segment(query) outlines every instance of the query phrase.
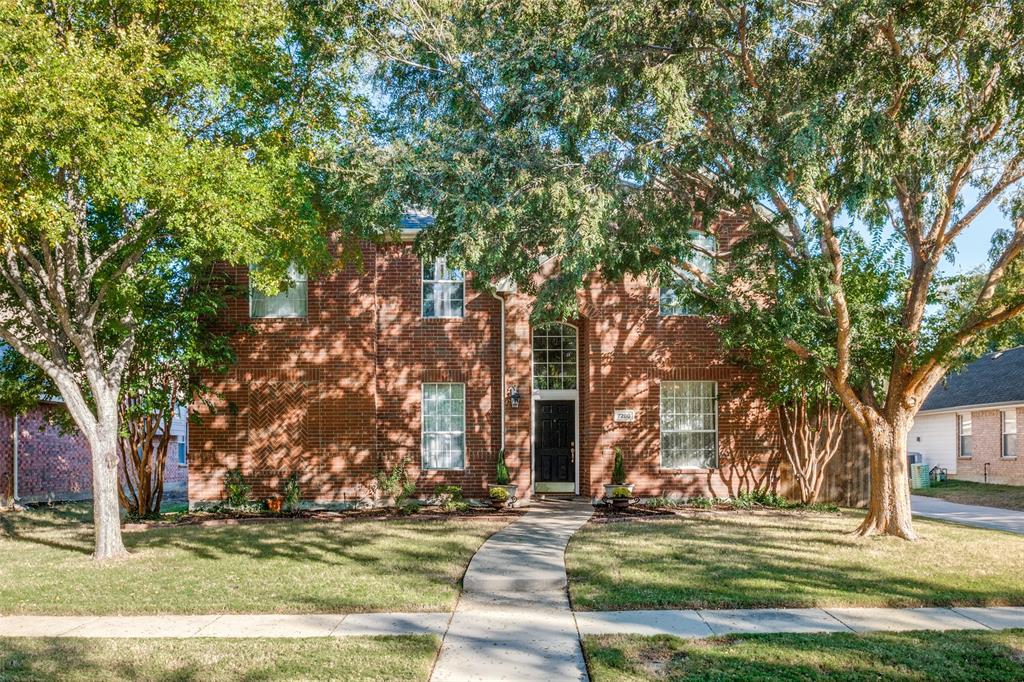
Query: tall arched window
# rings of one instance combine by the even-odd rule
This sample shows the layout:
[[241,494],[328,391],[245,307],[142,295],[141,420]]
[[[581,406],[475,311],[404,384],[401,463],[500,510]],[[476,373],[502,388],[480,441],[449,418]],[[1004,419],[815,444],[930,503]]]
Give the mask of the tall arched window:
[[535,328],[533,334],[533,385],[535,389],[560,390],[577,390],[577,330],[571,325],[564,323],[550,323]]

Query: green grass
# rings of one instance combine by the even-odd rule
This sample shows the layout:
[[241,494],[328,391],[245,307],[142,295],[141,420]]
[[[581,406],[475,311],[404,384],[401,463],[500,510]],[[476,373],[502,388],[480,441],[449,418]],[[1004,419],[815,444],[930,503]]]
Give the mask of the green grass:
[[124,534],[131,555],[128,559],[102,563],[91,561],[92,529],[86,522],[88,508],[78,505],[0,515],[0,614],[116,615],[121,614],[283,613],[430,610],[447,610],[453,607],[466,566],[479,545],[505,523],[467,519],[434,521],[406,519],[349,521],[338,523],[292,521],[220,527],[177,526]]
[[825,680],[834,681],[918,680],[1008,682],[1024,679],[1024,629],[997,632],[985,631],[876,633],[866,634],[803,634],[737,635],[698,640],[685,640],[665,636],[653,637],[609,635],[584,638],[584,649],[593,682],[653,682],[693,680],[735,680],[772,682]]
[[177,681],[262,680],[427,680],[440,640],[433,636],[379,638],[251,639],[0,639],[0,679],[6,682],[55,680],[91,682],[95,680],[127,681],[144,680]]
[[1024,511],[1024,486],[990,484],[957,480],[950,480],[940,483],[934,483],[928,488],[912,490],[912,494],[939,498],[955,503],[993,507]]
[[860,538],[848,534],[860,521],[860,513],[825,514],[694,512],[668,520],[589,524],[572,537],[566,554],[572,600],[576,608],[594,610],[657,608],[736,608],[846,606],[1007,605],[1024,604],[1024,536],[917,519],[914,526],[922,538],[914,543],[887,537]]

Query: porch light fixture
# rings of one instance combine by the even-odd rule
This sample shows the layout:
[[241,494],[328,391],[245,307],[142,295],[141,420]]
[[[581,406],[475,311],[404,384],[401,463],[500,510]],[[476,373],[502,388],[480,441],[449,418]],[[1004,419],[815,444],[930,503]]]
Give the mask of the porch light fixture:
[[512,407],[518,407],[519,405],[521,396],[517,386],[512,384],[508,389],[508,396],[510,403]]

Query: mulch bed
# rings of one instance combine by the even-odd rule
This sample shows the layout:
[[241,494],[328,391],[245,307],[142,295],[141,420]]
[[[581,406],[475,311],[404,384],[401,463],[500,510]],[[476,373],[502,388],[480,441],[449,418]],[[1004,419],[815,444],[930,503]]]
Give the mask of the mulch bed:
[[382,509],[301,511],[285,513],[235,512],[226,511],[208,512],[190,512],[171,519],[135,522],[128,522],[123,525],[124,532],[137,532],[153,529],[189,526],[210,527],[272,523],[298,520],[331,523],[365,520],[392,520],[399,519],[437,521],[460,519],[485,520],[505,520],[526,514],[526,509],[508,509],[499,512],[489,508],[472,509],[459,512],[445,512],[438,508],[428,508],[409,514],[402,514],[392,509]]

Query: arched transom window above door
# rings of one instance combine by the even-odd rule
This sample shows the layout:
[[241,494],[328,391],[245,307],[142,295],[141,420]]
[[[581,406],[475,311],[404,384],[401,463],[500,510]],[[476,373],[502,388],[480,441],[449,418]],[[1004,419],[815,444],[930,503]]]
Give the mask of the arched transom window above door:
[[564,323],[549,323],[535,328],[533,332],[533,389],[550,390],[577,390],[577,330],[571,325]]

